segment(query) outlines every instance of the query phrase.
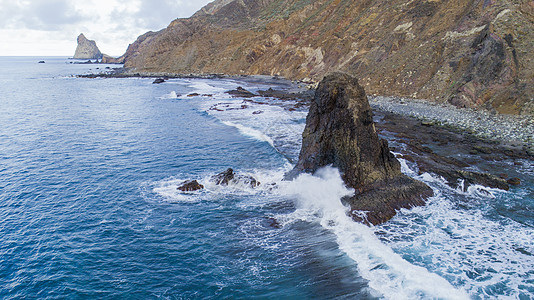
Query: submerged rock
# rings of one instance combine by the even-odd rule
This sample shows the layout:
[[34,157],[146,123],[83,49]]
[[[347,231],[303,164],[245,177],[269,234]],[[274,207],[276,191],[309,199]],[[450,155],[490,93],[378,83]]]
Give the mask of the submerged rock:
[[232,168],[228,168],[227,170],[218,174],[213,176],[210,180],[217,185],[221,185],[226,186],[230,184],[241,184],[255,188],[261,184],[256,179],[251,176],[243,175],[239,175],[234,172]]
[[195,191],[200,190],[204,188],[205,187],[196,180],[190,180],[185,182],[180,186],[176,189],[183,191]]
[[[344,73],[334,73],[324,78],[317,89],[306,120],[306,126],[303,134],[302,147],[297,165],[288,176],[294,176],[300,172],[312,173],[320,168],[330,165],[339,169],[345,183],[356,191],[355,195],[343,200],[350,205],[354,219],[369,224],[379,224],[385,222],[395,215],[397,209],[424,205],[424,200],[433,195],[433,191],[425,184],[402,174],[400,164],[389,149],[387,141],[379,139],[374,125],[372,112],[364,90],[359,84],[356,78]],[[361,212],[367,212],[364,217]]]
[[507,180],[507,183],[511,185],[519,185],[521,184],[521,180],[519,178],[515,177],[513,178],[511,178]]

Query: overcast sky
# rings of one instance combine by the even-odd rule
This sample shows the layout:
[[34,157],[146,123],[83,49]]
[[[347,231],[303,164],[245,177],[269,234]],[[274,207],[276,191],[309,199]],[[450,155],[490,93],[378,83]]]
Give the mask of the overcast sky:
[[156,31],[166,27],[173,19],[181,17],[188,17],[213,0],[61,0],[0,0],[0,56],[24,55],[41,56],[72,56],[76,48],[76,37],[83,32],[87,38],[96,41],[99,48],[102,52],[114,56],[118,56],[124,53],[129,43],[133,42],[140,35],[150,30]]

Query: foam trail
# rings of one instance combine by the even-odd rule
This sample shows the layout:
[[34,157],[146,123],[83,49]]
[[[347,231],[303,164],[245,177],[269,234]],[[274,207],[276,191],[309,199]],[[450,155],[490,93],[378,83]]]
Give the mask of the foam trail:
[[175,99],[179,98],[179,97],[176,92],[177,91],[171,91],[170,93],[165,95],[161,97],[158,98],[162,99]]
[[340,197],[350,195],[354,192],[346,188],[337,169],[327,167],[317,171],[315,175],[303,174],[293,181],[282,183],[281,192],[296,198],[298,208],[293,215],[294,218],[309,221],[317,221],[324,227],[336,234],[340,249],[356,262],[362,276],[369,281],[369,286],[375,291],[388,299],[426,299],[430,298],[451,299],[470,299],[465,291],[456,289],[446,280],[422,267],[416,266],[411,264],[378,239],[371,228],[355,222],[347,215],[348,209],[341,204]]
[[219,93],[224,93],[227,89],[224,87],[218,87],[208,83],[207,81],[203,80],[193,80],[189,81],[189,86],[195,90],[193,91],[200,94]]
[[274,141],[269,137],[260,131],[255,129],[238,124],[232,122],[226,121],[222,121],[225,125],[237,128],[241,134],[251,137],[258,140],[268,142],[274,149]]

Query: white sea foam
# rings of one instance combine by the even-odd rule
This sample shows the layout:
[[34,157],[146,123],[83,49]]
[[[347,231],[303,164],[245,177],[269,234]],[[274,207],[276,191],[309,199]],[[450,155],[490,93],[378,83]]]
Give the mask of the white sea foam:
[[233,127],[238,128],[239,132],[246,136],[248,136],[258,140],[267,142],[268,143],[272,146],[274,147],[274,143],[272,139],[271,138],[260,131],[255,129],[231,122],[227,121],[223,121],[224,124]]
[[[289,215],[280,215],[275,218],[284,226],[297,220],[316,222],[335,233],[340,249],[356,262],[362,276],[368,279],[370,287],[390,299],[424,299],[428,298],[465,299],[469,295],[484,298],[513,297],[530,297],[534,288],[534,230],[507,217],[488,216],[492,202],[507,200],[503,191],[477,186],[459,190],[451,189],[440,176],[426,173],[419,175],[413,164],[400,158],[402,172],[427,183],[432,187],[436,195],[423,207],[400,211],[397,216],[385,224],[370,228],[354,222],[346,215],[347,209],[341,205],[340,198],[351,193],[343,185],[337,171],[326,170],[314,176],[302,175],[293,182],[280,183],[281,189],[275,193],[282,198],[297,199],[298,209]],[[289,112],[277,105],[267,105],[229,97],[224,91],[235,87],[237,83],[221,82],[217,86],[195,85],[197,93],[214,93],[212,97],[199,102],[200,108],[228,125],[238,128],[242,134],[267,142],[294,159],[298,156],[302,131],[304,127],[305,112]],[[264,193],[270,191],[264,187],[257,190],[234,187],[213,188],[208,186],[208,193]],[[272,194],[268,197],[253,197],[271,201]],[[221,110],[209,110],[215,106]],[[255,205],[253,199],[248,205]],[[454,288],[451,283],[462,290]]]
[[186,181],[182,179],[171,178],[154,183],[152,190],[153,192],[163,197],[166,201],[173,202],[196,202],[200,200],[201,192],[196,191],[194,192],[183,192],[177,189],[177,188]]
[[451,189],[444,182],[428,175],[417,178],[432,186],[436,195],[425,206],[402,211],[390,222],[374,228],[376,233],[396,252],[408,255],[414,264],[425,265],[430,271],[439,273],[457,286],[461,286],[473,296],[495,298],[503,297],[518,298],[530,295],[534,289],[533,281],[534,277],[534,230],[496,212],[492,206],[494,201],[505,201],[509,193],[499,190],[476,185],[463,189]]
[[[278,169],[268,170],[254,169],[256,170],[236,170],[235,172],[241,176],[251,176],[261,184],[256,187],[252,187],[244,181],[231,181],[226,185],[217,185],[211,178],[218,172],[211,172],[195,178],[184,179],[182,175],[180,178],[172,177],[153,183],[151,188],[152,192],[162,197],[167,201],[172,202],[185,202],[214,201],[218,198],[224,195],[257,195],[263,193],[270,193],[273,189],[277,188],[277,183],[281,181],[285,173],[291,169],[291,165],[287,164],[283,167]],[[201,191],[185,192],[178,190],[178,187],[182,185],[185,181],[195,179],[205,187]],[[241,204],[241,206],[254,206],[263,205],[270,201],[267,197],[265,203],[256,199],[250,199],[250,201]]]
[[[306,113],[302,112],[290,112],[279,106],[245,102],[241,99],[224,99],[224,103],[219,99],[212,99],[200,103],[201,108],[227,125],[238,128],[242,134],[267,142],[281,153],[292,161],[296,159],[300,150],[301,136],[303,130]],[[217,106],[217,110],[212,108]]]
[[320,223],[324,227],[335,233],[340,249],[356,262],[362,276],[368,280],[370,287],[387,299],[424,299],[431,298],[454,299],[468,299],[468,295],[462,290],[456,289],[445,279],[421,267],[411,264],[378,239],[371,228],[353,221],[347,214],[348,209],[342,205],[340,198],[352,194],[352,190],[346,188],[338,171],[329,166],[318,171],[315,175],[303,174],[293,181],[282,184],[281,193],[296,198],[298,209],[289,216],[280,216],[281,220],[287,223],[294,219]]
[[233,86],[228,84],[224,81],[220,81],[216,82],[221,86],[218,86],[214,84],[210,84],[209,82],[215,82],[213,81],[202,80],[196,79],[194,79],[189,81],[189,87],[193,88],[195,93],[204,94],[215,94],[224,93],[227,89],[228,91],[228,86]]
[[177,91],[172,91],[168,94],[166,94],[158,98],[163,99],[175,99],[179,98],[179,97],[176,92]]

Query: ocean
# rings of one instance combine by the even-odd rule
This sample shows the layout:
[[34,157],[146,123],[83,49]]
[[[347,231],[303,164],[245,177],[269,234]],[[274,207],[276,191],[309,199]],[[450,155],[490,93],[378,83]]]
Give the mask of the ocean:
[[[157,85],[148,78],[79,78],[73,75],[102,71],[115,66],[74,64],[64,57],[0,57],[0,299],[40,298],[207,299],[534,299],[534,163],[527,160],[487,162],[523,181],[508,192],[476,186],[465,191],[452,189],[433,174],[418,175],[411,164],[402,160],[403,172],[429,184],[436,194],[425,207],[401,211],[394,219],[380,226],[368,227],[351,221],[339,199],[353,192],[344,186],[338,171],[328,166],[313,175],[305,174],[290,182],[282,180],[284,173],[291,169],[298,156],[307,109],[288,110],[293,102],[257,97],[251,100],[230,97],[225,91],[241,86],[251,91],[273,87],[273,83],[240,79],[172,79]],[[244,185],[215,186],[209,178],[229,168],[258,179],[262,185],[254,189]],[[176,187],[190,178],[200,181],[206,189],[194,192],[179,192]],[[291,89],[291,84],[280,82],[276,88]]]

